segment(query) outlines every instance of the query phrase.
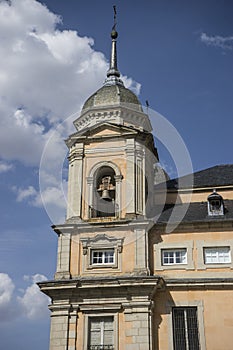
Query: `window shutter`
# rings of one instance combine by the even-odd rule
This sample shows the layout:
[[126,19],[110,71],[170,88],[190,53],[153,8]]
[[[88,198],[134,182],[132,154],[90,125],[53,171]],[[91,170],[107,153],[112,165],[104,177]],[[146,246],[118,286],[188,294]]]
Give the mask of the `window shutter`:
[[112,345],[113,343],[113,318],[111,317],[106,317],[106,319],[104,323],[104,345]]
[[88,345],[89,343],[89,349],[96,349],[100,350],[104,349],[105,346],[110,345],[112,350],[113,349],[114,339],[113,318],[112,316],[107,316],[105,317],[93,317],[89,318],[89,340]]
[[89,341],[90,345],[100,345],[101,343],[101,324],[100,319],[96,319],[92,318],[90,324],[90,337]]

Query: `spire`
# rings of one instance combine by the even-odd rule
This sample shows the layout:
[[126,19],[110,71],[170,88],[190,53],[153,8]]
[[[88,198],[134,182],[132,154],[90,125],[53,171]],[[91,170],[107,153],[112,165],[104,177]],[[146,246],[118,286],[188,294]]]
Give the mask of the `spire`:
[[112,42],[111,54],[110,65],[109,69],[107,72],[107,77],[104,83],[104,85],[120,85],[125,86],[120,78],[120,72],[118,71],[117,64],[117,55],[116,40],[118,36],[118,34],[116,30],[116,7],[115,5],[113,6],[114,12],[114,25],[113,25],[111,34]]

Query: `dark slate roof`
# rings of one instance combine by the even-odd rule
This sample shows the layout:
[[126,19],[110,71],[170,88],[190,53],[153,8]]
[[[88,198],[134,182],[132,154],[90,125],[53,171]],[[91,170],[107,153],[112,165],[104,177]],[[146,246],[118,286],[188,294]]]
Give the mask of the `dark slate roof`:
[[[205,187],[209,187],[214,188],[220,186],[233,185],[233,164],[229,164],[225,165],[219,165],[196,172],[193,174],[184,176],[179,178],[180,183],[179,188],[190,188],[191,177],[193,176],[193,188]],[[167,188],[170,189],[178,187],[178,179],[174,179],[167,182]]]
[[[233,220],[233,200],[224,200],[224,209],[225,207],[224,215],[216,216],[208,216],[207,202],[196,202],[190,203],[183,219],[182,218],[182,223],[208,222]],[[157,222],[158,223],[167,223],[174,209],[174,205],[166,205],[163,210]],[[184,204],[179,204],[181,205],[176,205],[176,215],[173,221],[175,222],[179,222],[182,213],[184,209]]]

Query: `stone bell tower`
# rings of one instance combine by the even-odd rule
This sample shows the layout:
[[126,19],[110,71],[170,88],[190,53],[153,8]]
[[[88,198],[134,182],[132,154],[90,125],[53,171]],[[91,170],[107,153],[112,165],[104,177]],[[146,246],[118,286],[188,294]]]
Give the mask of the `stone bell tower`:
[[111,35],[112,42],[110,66],[103,86],[85,101],[79,118],[73,122],[76,130],[66,141],[69,152],[69,169],[67,218],[64,224],[52,226],[58,237],[57,269],[54,280],[38,284],[42,291],[51,297],[51,325],[50,350],[101,350],[106,349],[123,350],[151,349],[151,313],[153,309],[153,296],[161,285],[160,278],[153,276],[149,262],[151,253],[148,244],[148,232],[153,224],[149,217],[150,209],[153,205],[154,165],[158,160],[157,151],[154,145],[150,122],[135,94],[124,86],[117,67],[116,36],[115,23]]

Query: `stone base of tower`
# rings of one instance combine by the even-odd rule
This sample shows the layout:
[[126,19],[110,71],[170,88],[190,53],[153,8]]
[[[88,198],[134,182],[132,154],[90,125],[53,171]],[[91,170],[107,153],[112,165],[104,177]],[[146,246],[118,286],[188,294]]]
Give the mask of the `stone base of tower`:
[[130,350],[149,350],[153,349],[151,340],[152,328],[152,318],[154,302],[156,293],[163,288],[164,282],[160,277],[139,277],[126,276],[128,277],[90,278],[81,278],[73,280],[54,281],[39,283],[41,290],[52,298],[52,303],[50,306],[51,316],[50,350],[92,350],[101,349],[115,350],[119,349]]

